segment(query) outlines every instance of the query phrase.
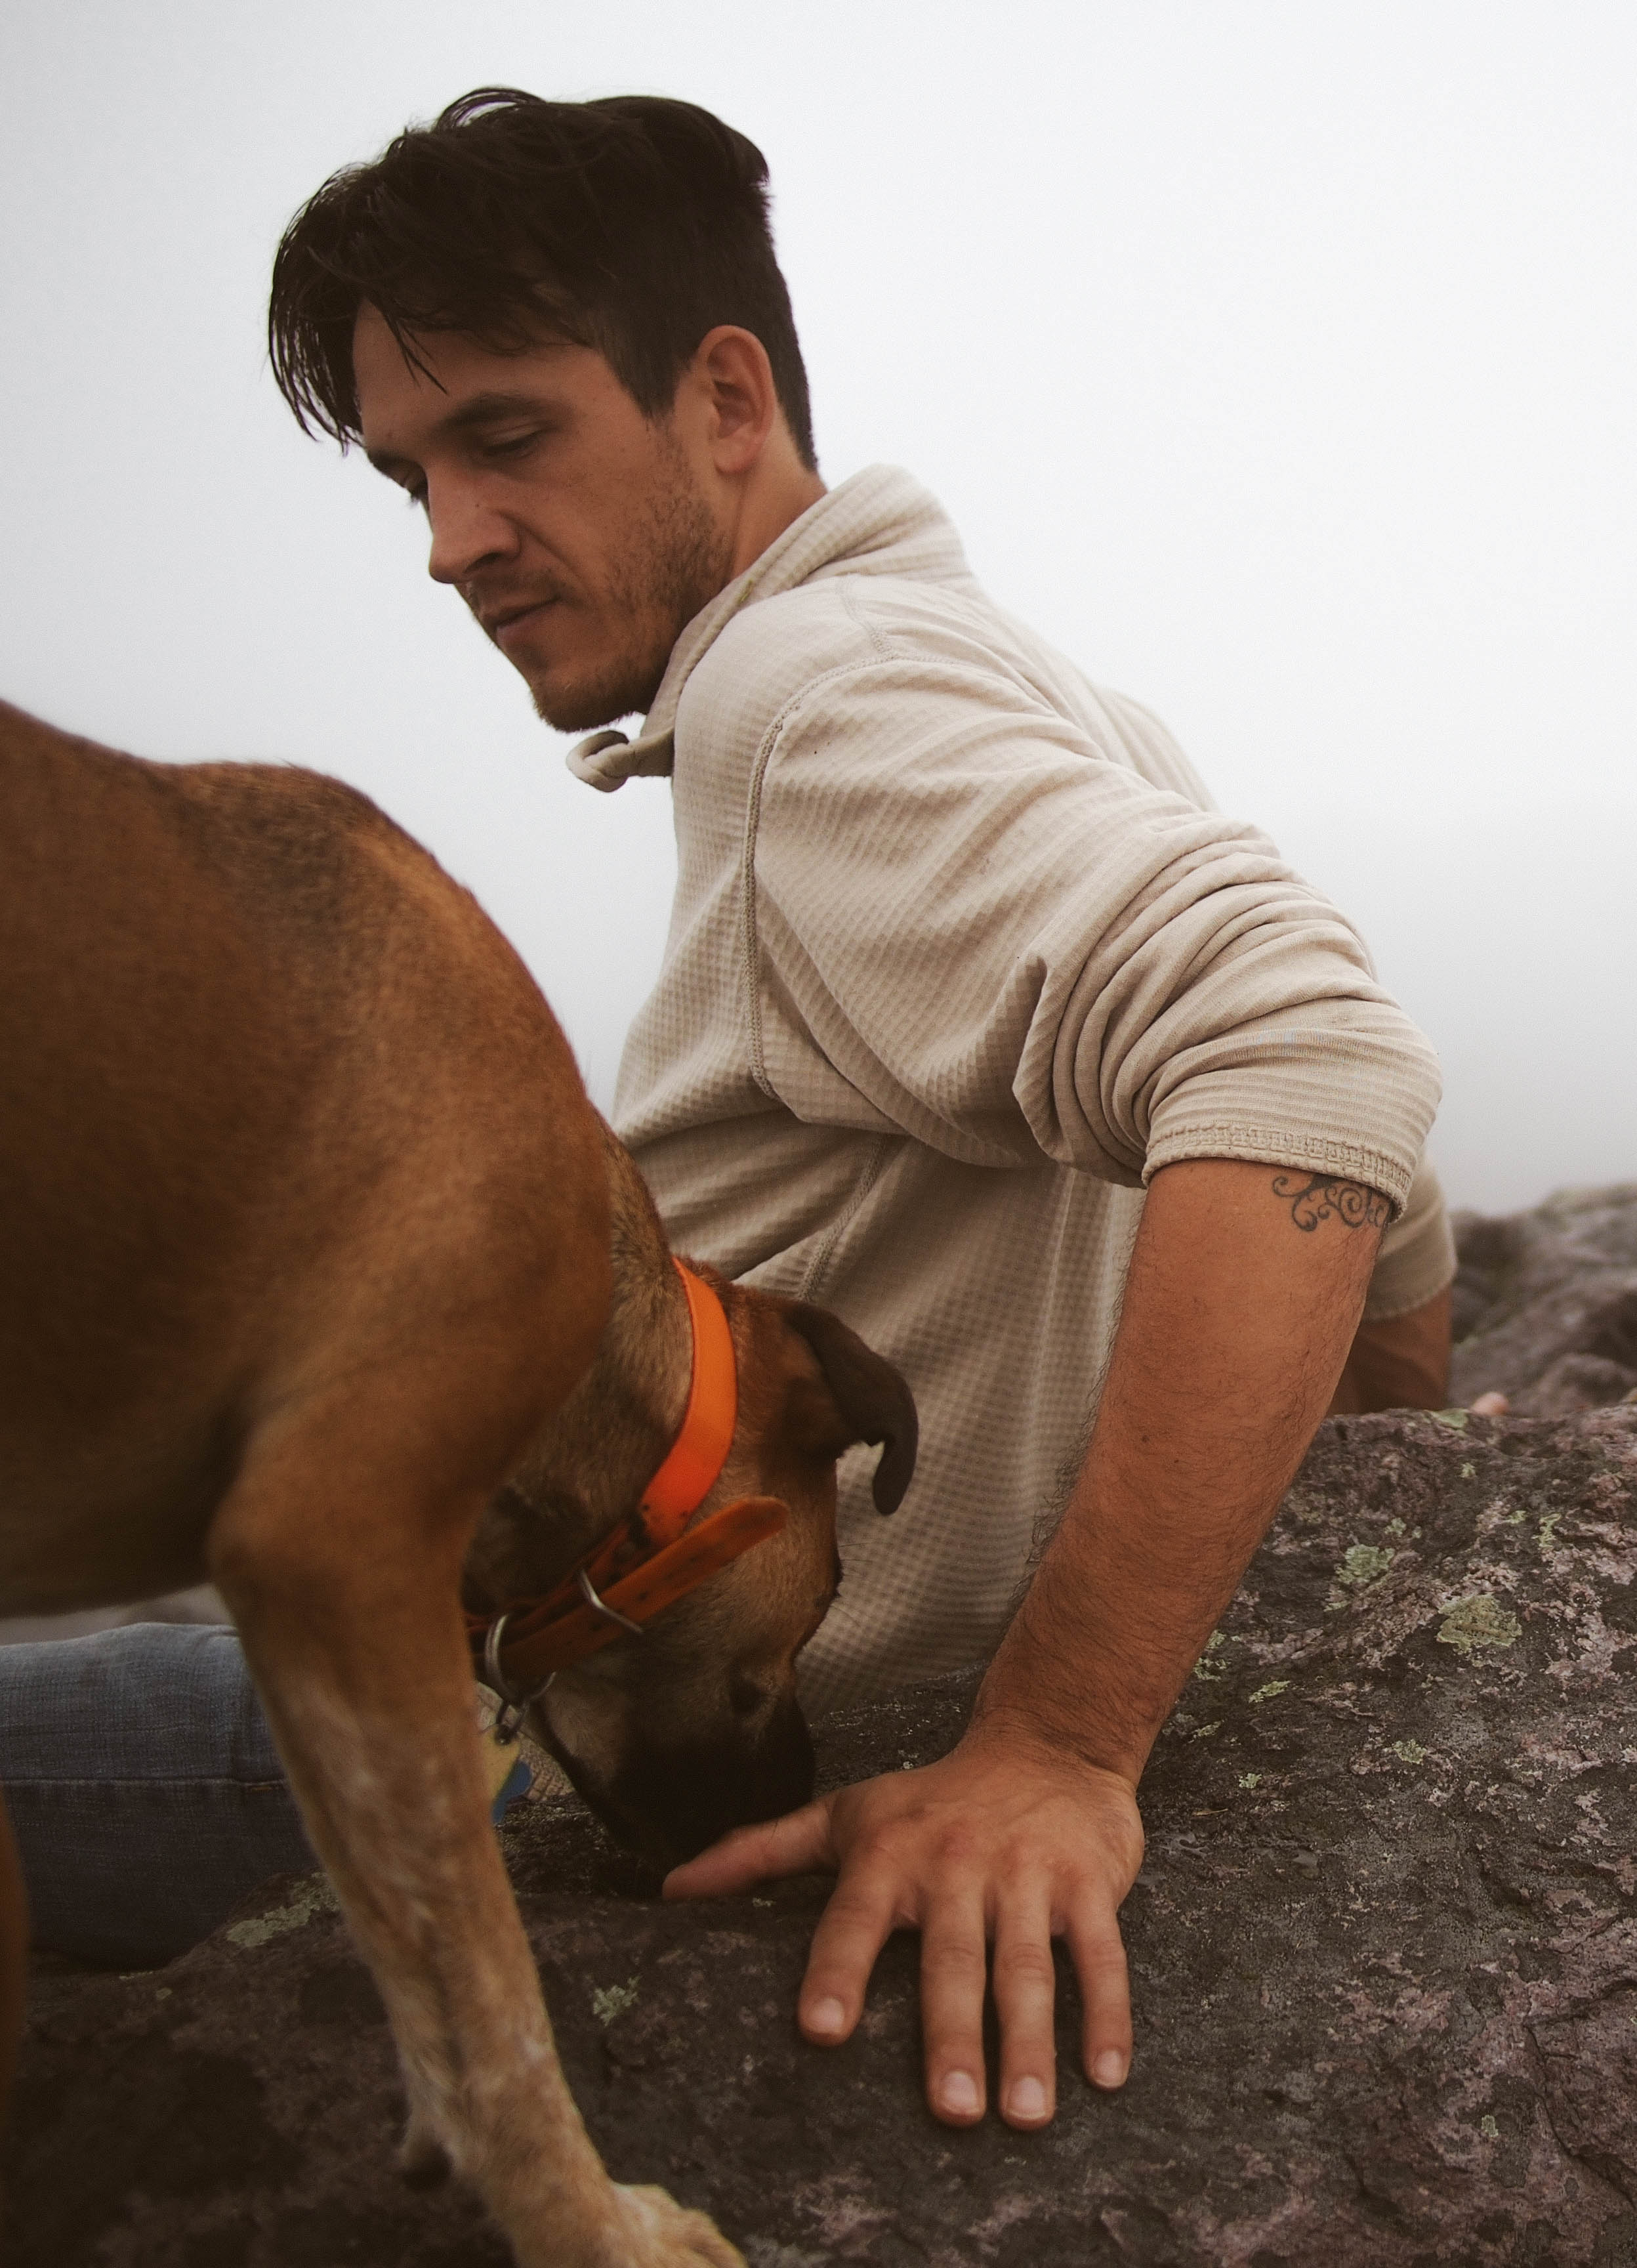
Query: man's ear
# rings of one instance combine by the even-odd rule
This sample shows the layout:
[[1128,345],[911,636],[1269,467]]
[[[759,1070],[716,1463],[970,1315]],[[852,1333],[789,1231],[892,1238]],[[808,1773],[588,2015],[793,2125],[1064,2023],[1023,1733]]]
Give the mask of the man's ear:
[[914,1472],[918,1442],[918,1418],[911,1390],[899,1372],[827,1309],[793,1300],[782,1307],[784,1319],[811,1347],[848,1432],[845,1447],[855,1441],[885,1445],[872,1483],[877,1510],[885,1514],[898,1508]]
[[760,339],[741,327],[723,325],[706,334],[695,353],[693,367],[702,387],[708,389],[712,413],[711,453],[718,473],[731,477],[749,471],[761,453],[781,413],[769,358]]

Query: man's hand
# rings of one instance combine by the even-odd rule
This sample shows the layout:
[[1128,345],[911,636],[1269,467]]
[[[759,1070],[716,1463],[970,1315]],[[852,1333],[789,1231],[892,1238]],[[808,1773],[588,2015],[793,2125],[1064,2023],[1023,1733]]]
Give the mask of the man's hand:
[[849,2037],[862,2015],[869,1976],[887,1935],[897,1927],[920,1928],[926,2089],[931,2110],[948,2124],[966,2125],[983,2117],[986,2102],[982,2021],[992,1943],[994,1996],[1000,2021],[999,2111],[1018,2128],[1042,2126],[1055,2112],[1053,1936],[1067,1939],[1078,1977],[1083,2009],[1082,2051],[1086,2076],[1103,2088],[1122,2084],[1131,2059],[1132,2030],[1127,1968],[1116,1914],[1141,1866],[1144,1843],[1133,1787],[1126,1778],[980,1721],[950,1756],[924,1769],[897,1772],[841,1790],[771,1824],[738,1830],[666,1879],[667,1897],[732,1894],[774,1877],[836,1869],[841,1878],[815,1933],[797,2011],[803,2032],[814,2043],[833,2045]]

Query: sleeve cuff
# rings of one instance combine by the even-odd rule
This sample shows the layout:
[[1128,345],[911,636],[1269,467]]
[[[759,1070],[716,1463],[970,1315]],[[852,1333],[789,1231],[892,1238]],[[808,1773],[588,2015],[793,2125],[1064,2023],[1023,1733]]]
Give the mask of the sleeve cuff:
[[1151,1144],[1142,1166],[1144,1185],[1164,1167],[1190,1160],[1214,1158],[1261,1164],[1297,1173],[1355,1182],[1378,1191],[1392,1206],[1395,1226],[1407,1207],[1413,1175],[1399,1158],[1329,1137],[1302,1134],[1236,1122],[1208,1125],[1168,1127],[1164,1136]]

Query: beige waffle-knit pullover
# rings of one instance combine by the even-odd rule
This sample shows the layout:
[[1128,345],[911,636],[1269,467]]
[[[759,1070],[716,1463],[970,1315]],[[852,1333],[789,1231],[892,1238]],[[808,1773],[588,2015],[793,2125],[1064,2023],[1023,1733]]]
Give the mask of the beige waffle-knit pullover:
[[922,1454],[909,1498],[890,1521],[870,1508],[864,1452],[842,1465],[842,1593],[804,1660],[809,1703],[833,1707],[991,1653],[1008,1623],[1035,1542],[1057,1517],[1084,1449],[1148,1176],[1176,1160],[1230,1157],[1369,1183],[1395,1207],[1369,1312],[1402,1313],[1441,1289],[1454,1268],[1437,1185],[1416,1170],[1439,1089],[1429,1045],[1376,982],[1360,937],[1250,826],[1219,816],[1182,753],[1148,712],[1086,680],[986,598],[936,501],[901,471],[875,468],[822,497],[685,630],[639,740],[593,735],[569,759],[582,777],[612,788],[633,773],[672,773],[679,876],[661,976],[628,1039],[614,1113],[678,1247],[751,1282],[825,1302],[906,1371],[921,1405]]

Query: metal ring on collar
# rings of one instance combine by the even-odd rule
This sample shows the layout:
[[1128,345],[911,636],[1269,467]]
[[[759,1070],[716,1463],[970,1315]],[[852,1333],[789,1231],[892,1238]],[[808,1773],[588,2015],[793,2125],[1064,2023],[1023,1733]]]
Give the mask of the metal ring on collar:
[[511,1687],[501,1667],[500,1655],[508,1614],[502,1613],[486,1633],[483,1655],[485,1680],[502,1703],[493,1727],[496,1739],[503,1744],[513,1741],[530,1707],[542,1697],[556,1675],[554,1671],[527,1690],[520,1691]]

